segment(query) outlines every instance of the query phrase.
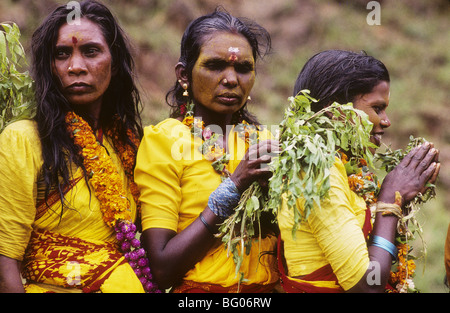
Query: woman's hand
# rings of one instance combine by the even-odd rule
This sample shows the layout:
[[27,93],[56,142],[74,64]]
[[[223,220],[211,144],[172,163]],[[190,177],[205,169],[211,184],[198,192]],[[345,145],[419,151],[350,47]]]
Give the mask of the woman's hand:
[[23,293],[24,291],[20,274],[20,262],[14,259],[12,259],[3,255],[0,255],[0,293]]
[[272,174],[268,166],[273,156],[279,153],[279,142],[276,140],[264,140],[254,145],[250,146],[244,157],[239,164],[234,172],[230,177],[236,186],[240,193],[244,192],[254,181],[258,181],[263,189],[267,187],[268,181]]
[[379,196],[379,200],[385,202],[393,202],[395,191],[398,191],[401,195],[403,199],[403,204],[413,200],[418,193],[424,193],[428,187],[429,183],[433,184],[436,180],[440,169],[439,157],[439,153],[432,143],[427,142],[415,148],[400,162],[398,166],[387,175],[381,187]]

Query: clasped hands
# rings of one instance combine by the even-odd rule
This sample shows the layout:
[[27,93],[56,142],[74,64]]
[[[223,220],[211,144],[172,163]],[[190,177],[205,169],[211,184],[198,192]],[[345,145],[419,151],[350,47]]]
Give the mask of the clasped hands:
[[383,202],[394,203],[395,191],[398,191],[402,197],[402,206],[415,198],[420,193],[424,194],[430,183],[434,184],[440,171],[439,155],[439,151],[435,149],[433,143],[427,142],[412,149],[403,159],[385,178],[381,187],[378,199]]

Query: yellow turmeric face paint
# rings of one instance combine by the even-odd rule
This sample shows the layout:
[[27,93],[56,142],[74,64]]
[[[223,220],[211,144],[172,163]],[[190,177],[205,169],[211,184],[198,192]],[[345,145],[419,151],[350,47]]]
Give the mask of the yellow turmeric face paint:
[[199,56],[192,71],[192,83],[191,88],[195,102],[202,105],[214,113],[228,114],[232,114],[240,109],[246,102],[255,81],[255,65],[252,48],[244,36],[227,32],[217,31],[208,36],[205,40],[201,48]]

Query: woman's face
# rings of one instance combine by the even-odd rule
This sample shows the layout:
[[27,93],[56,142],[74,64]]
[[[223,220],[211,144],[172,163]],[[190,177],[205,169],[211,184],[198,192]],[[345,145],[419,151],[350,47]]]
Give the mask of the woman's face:
[[246,102],[255,81],[255,64],[251,47],[247,40],[244,36],[227,32],[217,31],[206,37],[201,49],[199,56],[192,70],[192,83],[191,88],[194,100],[211,111],[222,114],[232,114],[239,110]]
[[[390,87],[388,82],[382,81],[377,85],[373,88],[371,92],[363,95],[357,96],[353,103],[354,108],[364,111],[369,116],[369,120],[373,123],[373,127],[371,133],[370,141],[379,147],[381,143],[381,139],[385,128],[389,127],[391,123],[386,113],[386,109],[389,104],[390,91]],[[373,154],[376,151],[372,151]]]
[[99,26],[95,23],[83,17],[79,25],[73,24],[74,25],[65,24],[60,27],[55,50],[54,60],[52,68],[54,76],[59,80],[59,88],[71,105],[76,106],[84,106],[84,109],[95,110],[100,110],[102,98],[110,83],[112,75],[112,57],[107,43]]

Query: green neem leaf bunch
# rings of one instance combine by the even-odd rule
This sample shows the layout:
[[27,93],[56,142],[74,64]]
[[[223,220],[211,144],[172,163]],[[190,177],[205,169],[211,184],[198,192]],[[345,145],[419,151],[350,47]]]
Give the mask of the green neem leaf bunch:
[[1,23],[0,34],[0,132],[10,123],[23,118],[29,118],[34,115],[35,105],[34,91],[33,89],[34,83],[28,71],[21,72],[20,68],[27,65],[25,55],[24,49],[20,42],[20,31],[17,25],[13,23]]
[[[324,108],[317,112],[311,111],[311,103],[317,101],[310,97],[307,91],[303,91],[298,96],[289,98],[290,105],[280,126],[280,136],[281,154],[272,161],[273,175],[270,182],[268,207],[275,212],[282,202],[282,197],[286,198],[288,207],[294,210],[294,233],[302,220],[307,218],[315,207],[320,209],[322,200],[327,197],[330,186],[329,180],[330,170],[334,163],[338,150],[346,153],[349,158],[362,158],[366,160],[369,166],[373,166],[372,162],[373,156],[369,149],[376,146],[370,142],[370,133],[373,126],[365,112],[355,109],[351,103],[345,105],[336,103]],[[295,202],[300,197],[304,198],[304,211],[301,213]]]
[[[287,202],[288,206],[294,210],[295,220],[294,233],[301,221],[307,218],[313,208],[320,208],[320,203],[323,198],[327,197],[330,186],[329,179],[330,169],[334,163],[338,147],[350,156],[366,159],[370,166],[373,156],[368,148],[375,147],[370,141],[370,132],[372,128],[372,124],[364,112],[354,109],[351,104],[342,105],[335,103],[317,112],[311,111],[311,103],[317,101],[309,96],[309,92],[304,90],[295,97],[289,97],[289,106],[280,125],[280,133],[279,138],[281,153],[273,159],[270,165],[273,175],[269,182],[269,191],[265,195],[258,183],[253,183],[243,194],[239,203],[234,212],[220,227],[219,234],[229,253],[232,253],[236,266],[236,275],[238,274],[244,256],[249,254],[252,243],[252,238],[257,234],[261,243],[261,215],[267,212],[275,216],[283,199]],[[296,200],[300,197],[305,199],[305,211],[301,212],[296,205]],[[240,280],[243,281],[243,273],[240,273]]]

